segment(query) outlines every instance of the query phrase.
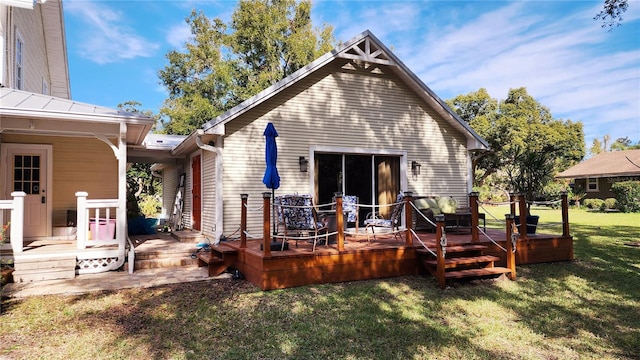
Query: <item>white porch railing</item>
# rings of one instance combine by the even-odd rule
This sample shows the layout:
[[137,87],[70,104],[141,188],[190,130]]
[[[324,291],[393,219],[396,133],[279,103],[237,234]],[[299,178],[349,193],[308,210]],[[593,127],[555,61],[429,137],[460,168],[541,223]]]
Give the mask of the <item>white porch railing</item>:
[[4,210],[10,210],[10,234],[9,234],[12,250],[14,254],[21,253],[23,250],[23,239],[24,231],[23,233],[24,215],[24,199],[27,193],[19,191],[17,192],[12,192],[11,195],[14,199],[10,200],[0,200],[0,226],[4,225],[4,217],[3,219]]
[[117,227],[121,226],[117,218],[118,199],[87,199],[88,193],[84,192],[77,192],[77,249],[84,249],[88,246],[105,245],[122,245],[123,250],[126,240],[117,238],[118,231]]
[[[128,255],[129,267],[129,273],[133,273],[134,251],[134,246],[128,238],[126,228],[126,219],[120,219],[119,212],[118,199],[87,199],[88,192],[77,192],[77,246],[78,250],[107,245],[117,245],[117,250],[106,249],[101,252],[78,253],[78,273],[94,273],[114,270],[120,267],[125,262],[126,245],[129,240],[129,251]],[[124,232],[121,227],[125,227]]]

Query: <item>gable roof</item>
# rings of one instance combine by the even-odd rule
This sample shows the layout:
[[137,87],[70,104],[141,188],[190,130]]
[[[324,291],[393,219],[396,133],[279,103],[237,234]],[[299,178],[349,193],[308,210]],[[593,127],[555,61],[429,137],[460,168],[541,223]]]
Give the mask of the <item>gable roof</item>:
[[472,150],[485,150],[489,147],[488,143],[452,110],[425,84],[410,70],[378,39],[368,30],[367,30],[329,52],[290,75],[231,109],[206,123],[201,127],[205,132],[213,134],[224,134],[224,125],[234,119],[260,104],[266,101],[328,64],[338,59],[346,59],[389,66],[391,72],[397,76],[424,101],[434,109],[467,139],[467,149]]
[[556,178],[591,178],[608,177],[631,176],[640,176],[640,149],[638,150],[631,150],[604,152],[596,155],[558,174]]
[[89,136],[96,135],[119,136],[119,126],[112,126],[127,123],[127,144],[141,144],[155,122],[153,118],[139,114],[78,102],[72,100],[7,88],[0,88],[0,132],[7,131],[36,134],[44,132],[51,134]]

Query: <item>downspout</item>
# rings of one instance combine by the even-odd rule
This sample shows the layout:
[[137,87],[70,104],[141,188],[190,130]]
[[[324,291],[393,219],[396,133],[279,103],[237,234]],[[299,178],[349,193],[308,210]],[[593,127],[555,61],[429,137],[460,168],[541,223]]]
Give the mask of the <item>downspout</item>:
[[215,211],[216,215],[215,218],[214,243],[218,244],[223,233],[223,159],[222,148],[209,145],[203,143],[201,138],[204,134],[204,130],[198,129],[195,136],[196,145],[202,150],[211,152],[216,156],[215,167],[215,188],[216,192],[215,199]]

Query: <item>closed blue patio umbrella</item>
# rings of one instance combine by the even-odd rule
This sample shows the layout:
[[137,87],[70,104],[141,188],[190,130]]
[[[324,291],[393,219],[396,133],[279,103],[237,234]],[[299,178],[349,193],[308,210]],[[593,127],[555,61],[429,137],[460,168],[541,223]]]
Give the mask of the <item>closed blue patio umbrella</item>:
[[[272,189],[272,204],[273,202],[275,189],[279,188],[280,184],[280,177],[277,168],[277,151],[276,138],[278,134],[273,124],[269,122],[263,134],[265,136],[266,142],[265,152],[266,168],[264,176],[262,181],[268,188]],[[275,236],[275,212],[272,211],[274,231]]]
[[265,152],[266,168],[262,183],[263,182],[268,188],[274,190],[280,187],[280,177],[277,168],[277,151],[276,138],[278,134],[273,124],[269,122],[263,134],[266,138],[266,147]]

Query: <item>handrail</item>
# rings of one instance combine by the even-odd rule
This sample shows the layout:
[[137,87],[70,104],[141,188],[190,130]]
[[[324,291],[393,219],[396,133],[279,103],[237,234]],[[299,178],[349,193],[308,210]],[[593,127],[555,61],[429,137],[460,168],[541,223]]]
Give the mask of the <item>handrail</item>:
[[484,231],[478,226],[477,225],[478,230],[487,238],[495,245],[501,249],[502,251],[507,252],[507,251],[508,250],[503,247],[492,238]]
[[431,254],[435,257],[437,257],[437,254],[434,252],[423,242],[415,231],[414,229],[410,228],[410,230],[412,233],[412,234],[425,249]]

